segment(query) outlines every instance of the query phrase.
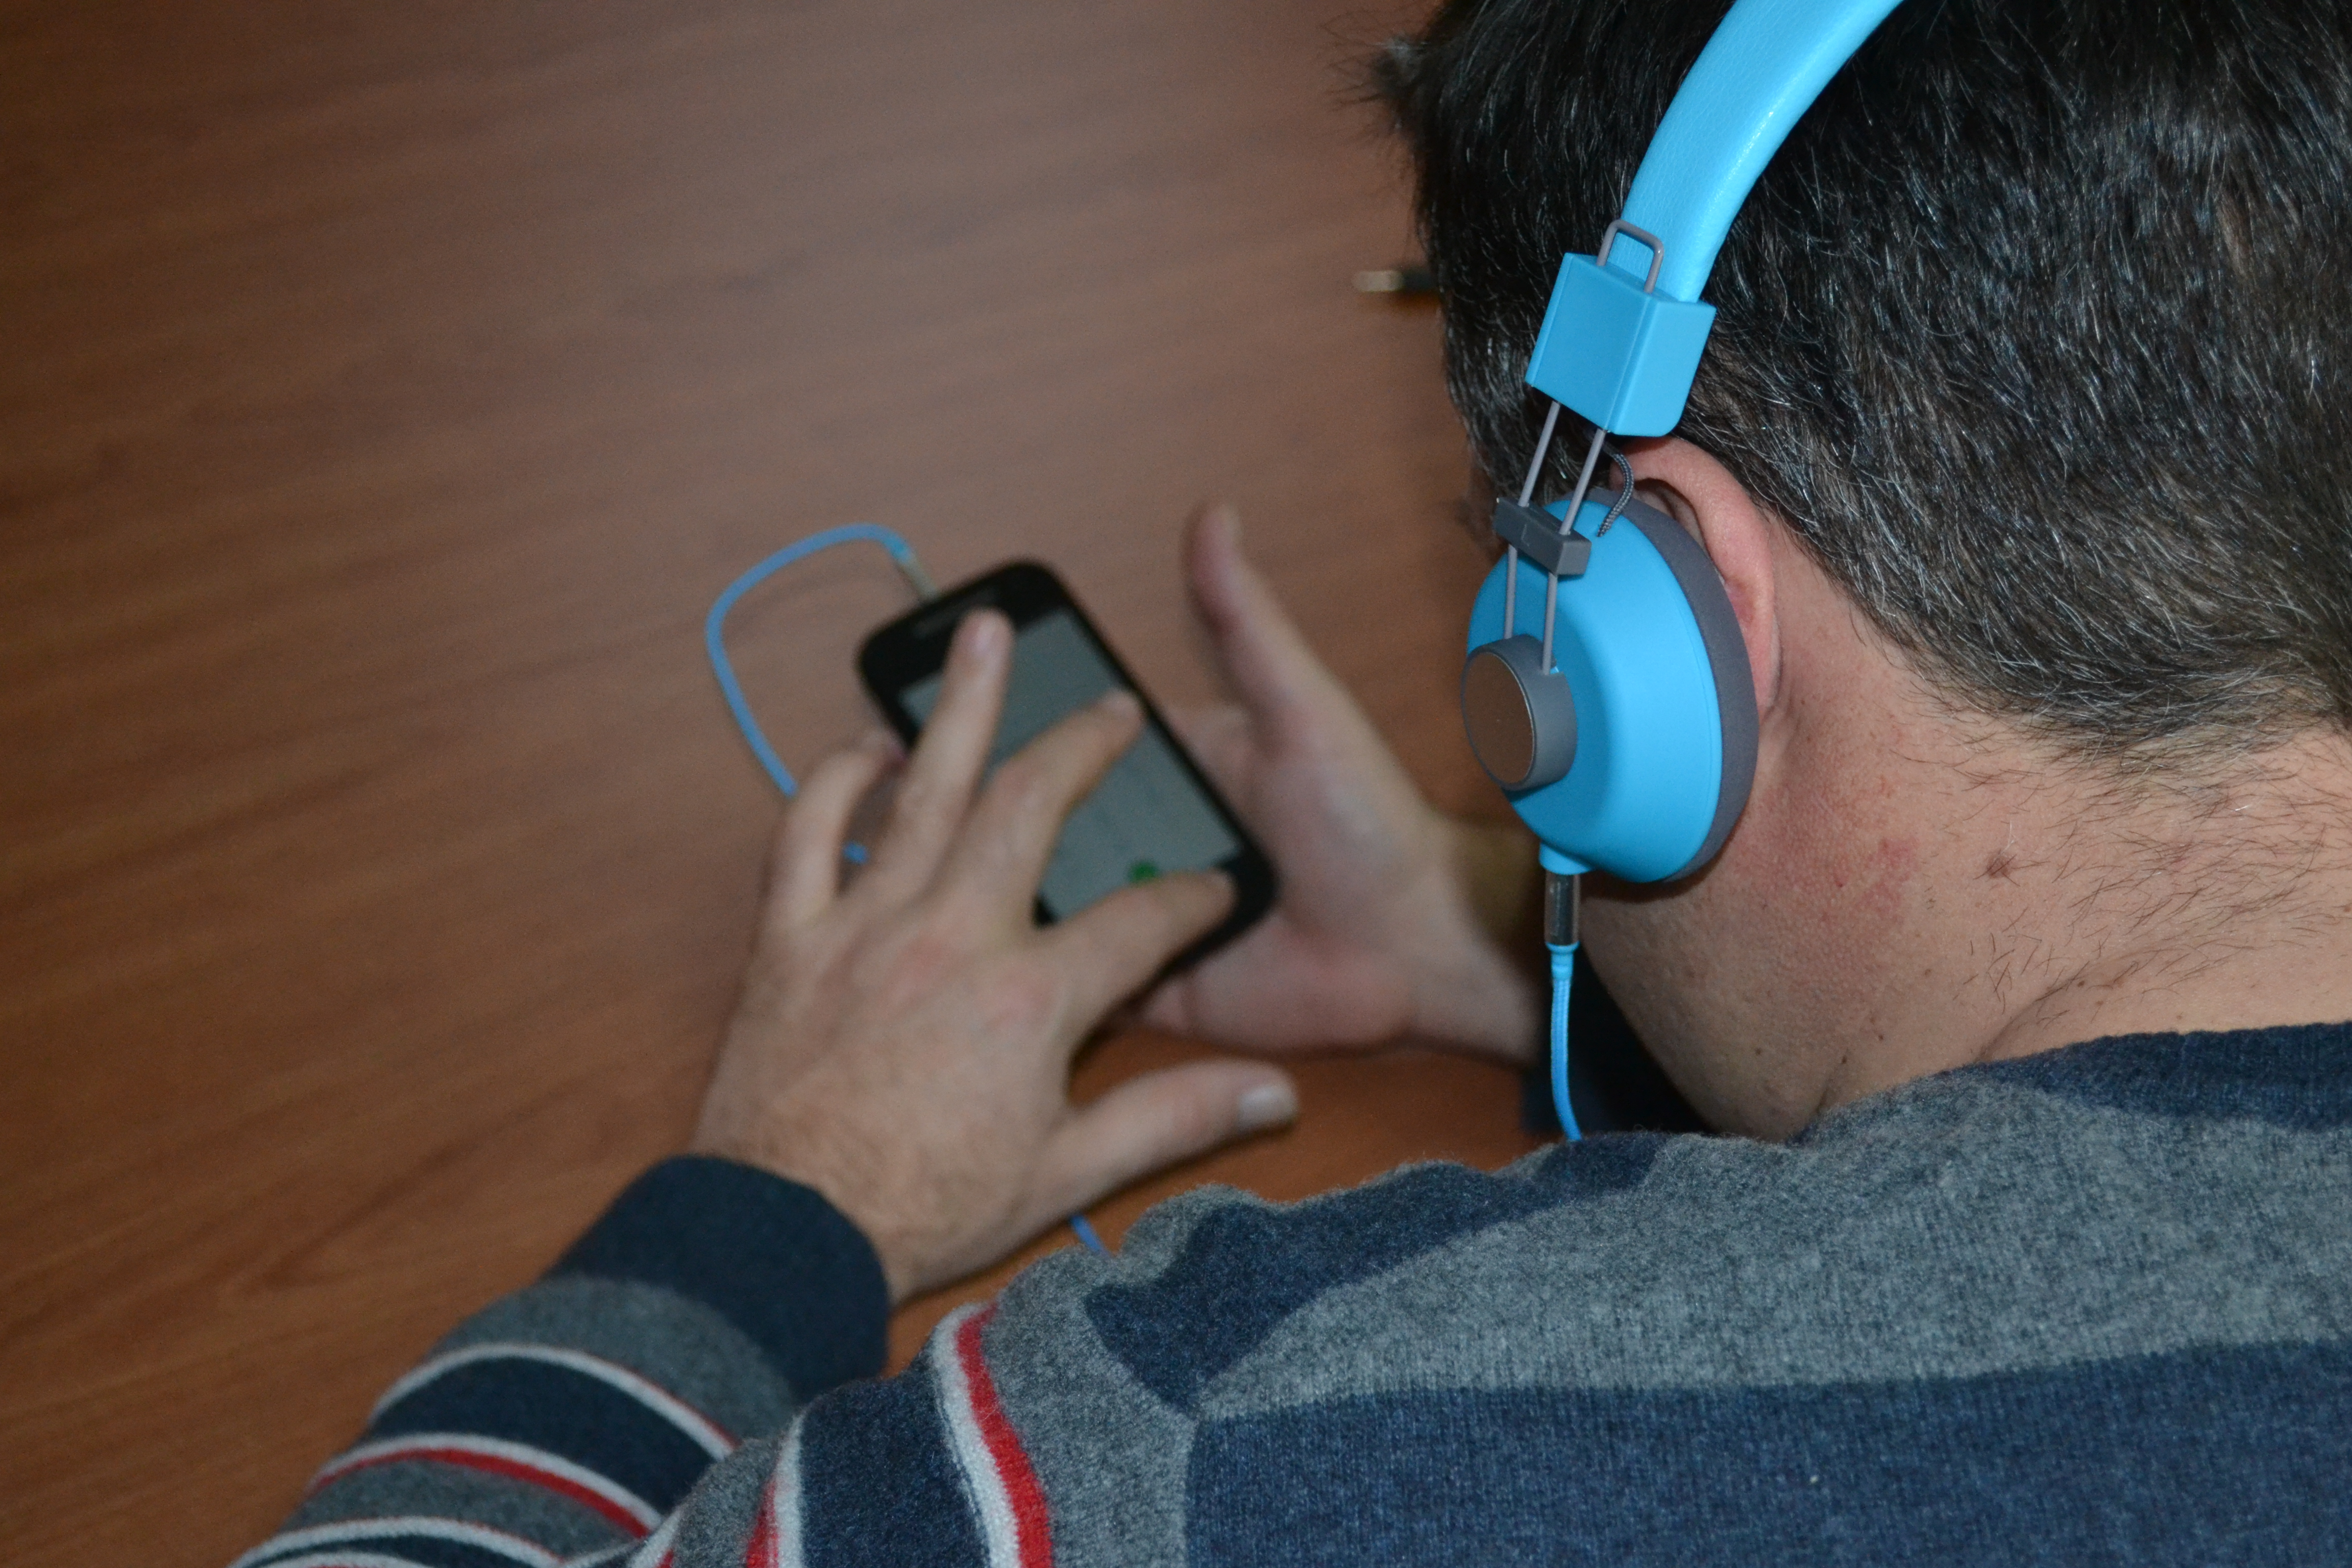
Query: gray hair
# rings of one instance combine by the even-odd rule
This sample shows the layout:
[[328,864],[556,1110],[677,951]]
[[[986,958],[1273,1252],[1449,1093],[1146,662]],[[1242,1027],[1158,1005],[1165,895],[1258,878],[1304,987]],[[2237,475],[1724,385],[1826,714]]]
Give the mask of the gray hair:
[[[1710,452],[1788,523],[1882,631],[1952,699],[2042,732],[2075,755],[2149,763],[2218,755],[2318,727],[2352,728],[2352,421],[2345,381],[2352,314],[2352,17],[2343,5],[2271,0],[1951,0],[1900,8],[1798,127],[1736,222],[1709,286],[1718,321],[1679,434]],[[1393,43],[1373,69],[1419,163],[1419,218],[1446,305],[1450,386],[1488,472],[1515,475],[1528,459],[1542,407],[1520,381],[1559,256],[1590,249],[1618,208],[1648,132],[1726,6],[1723,0],[1453,0],[1418,37]]]

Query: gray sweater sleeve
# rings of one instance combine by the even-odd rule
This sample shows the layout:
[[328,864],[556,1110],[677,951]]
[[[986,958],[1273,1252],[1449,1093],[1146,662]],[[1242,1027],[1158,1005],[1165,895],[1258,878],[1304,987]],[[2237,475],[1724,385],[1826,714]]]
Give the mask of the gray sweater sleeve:
[[359,1441],[321,1468],[286,1528],[240,1563],[455,1568],[540,1563],[625,1553],[659,1529],[713,1468],[747,1450],[765,1453],[807,1401],[843,1383],[879,1373],[886,1350],[887,1295],[877,1261],[862,1234],[814,1191],[726,1161],[688,1158],[663,1163],[635,1182],[539,1284],[500,1300],[465,1322],[380,1398]]

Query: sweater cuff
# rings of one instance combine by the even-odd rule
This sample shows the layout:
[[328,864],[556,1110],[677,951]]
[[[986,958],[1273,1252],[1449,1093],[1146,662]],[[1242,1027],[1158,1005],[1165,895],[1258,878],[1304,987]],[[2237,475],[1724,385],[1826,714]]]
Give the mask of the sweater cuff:
[[747,1165],[719,1158],[685,1155],[656,1164],[633,1183],[550,1270],[550,1277],[583,1276],[645,1282],[668,1289],[717,1310],[758,1344],[803,1403],[845,1381],[879,1374],[886,1361],[889,1298],[879,1259],[865,1235],[816,1190]]

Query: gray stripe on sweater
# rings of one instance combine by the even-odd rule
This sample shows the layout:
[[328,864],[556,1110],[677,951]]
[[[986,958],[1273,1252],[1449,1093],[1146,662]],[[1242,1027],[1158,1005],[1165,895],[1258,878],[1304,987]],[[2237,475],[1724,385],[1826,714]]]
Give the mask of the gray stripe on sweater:
[[494,1303],[461,1324],[436,1348],[439,1354],[486,1342],[522,1342],[582,1351],[635,1370],[742,1439],[782,1430],[798,1407],[792,1393],[754,1342],[715,1310],[662,1287],[638,1281],[565,1277],[551,1279]]
[[678,1568],[746,1568],[745,1546],[753,1535],[760,1509],[782,1445],[781,1438],[771,1437],[745,1447],[707,1472],[681,1509],[682,1528],[670,1548]]
[[487,1525],[538,1543],[562,1557],[583,1554],[630,1538],[595,1510],[530,1482],[431,1461],[404,1461],[370,1467],[341,1478],[304,1500],[279,1532],[353,1520],[417,1516],[458,1520]]
[[1184,1562],[1184,1491],[1193,1424],[1146,1388],[1101,1343],[1084,1308],[1087,1291],[1108,1281],[1141,1282],[1165,1269],[1197,1219],[1237,1196],[1226,1189],[1208,1189],[1160,1205],[1131,1230],[1116,1259],[1105,1259],[1074,1249],[1054,1255],[1025,1270],[1005,1289],[982,1344],[1001,1398],[1051,1505],[1054,1558],[1057,1568],[1181,1568]]
[[1376,1278],[1333,1289],[1297,1313],[1205,1392],[1201,1415],[1221,1418],[1344,1396],[1429,1387],[1727,1387],[1972,1375],[2193,1348],[2345,1340],[2352,1327],[2352,1132],[2301,1132],[2252,1121],[2200,1122],[2115,1110],[1978,1079],[1920,1083],[1840,1113],[1797,1147],[1695,1138],[1674,1141],[1637,1190],[1465,1237]]

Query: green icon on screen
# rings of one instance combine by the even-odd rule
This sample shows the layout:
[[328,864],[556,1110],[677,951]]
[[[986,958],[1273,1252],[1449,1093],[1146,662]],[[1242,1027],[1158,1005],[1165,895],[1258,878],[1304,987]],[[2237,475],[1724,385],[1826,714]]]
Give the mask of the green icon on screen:
[[1134,862],[1128,870],[1127,880],[1131,885],[1150,881],[1160,877],[1162,873],[1156,863],[1148,859],[1140,859]]

